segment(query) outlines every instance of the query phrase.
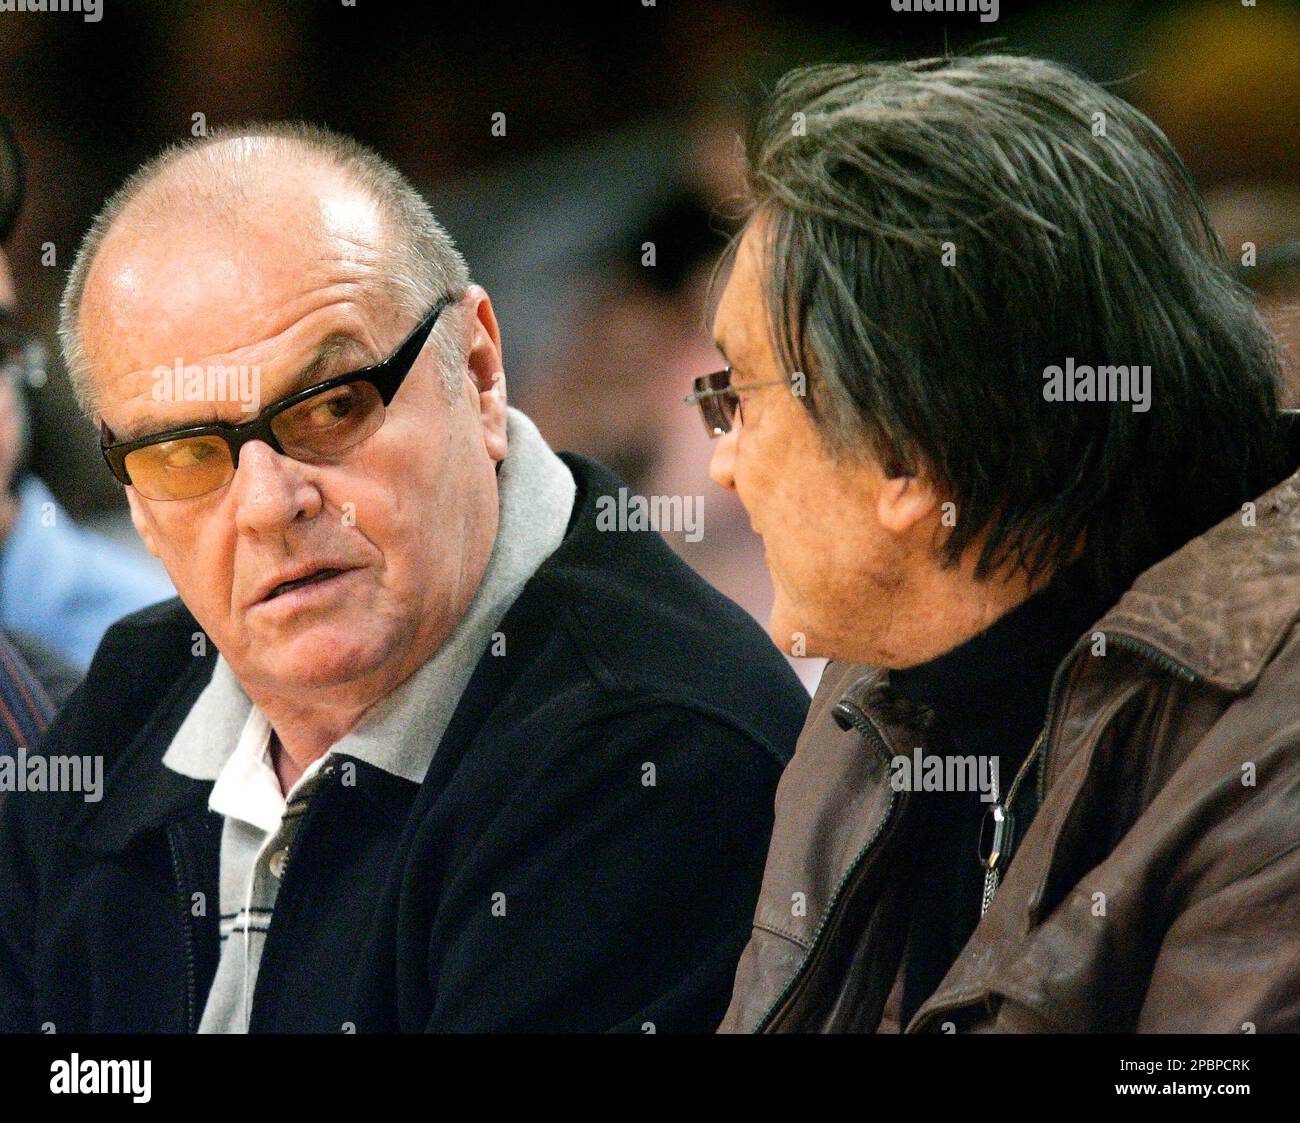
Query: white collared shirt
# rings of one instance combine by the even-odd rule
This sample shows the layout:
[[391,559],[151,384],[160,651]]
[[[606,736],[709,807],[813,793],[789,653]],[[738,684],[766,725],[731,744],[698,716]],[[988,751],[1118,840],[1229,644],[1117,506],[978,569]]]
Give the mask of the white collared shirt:
[[220,856],[220,935],[222,947],[217,970],[198,1029],[199,1033],[247,1032],[251,1012],[251,1000],[274,907],[300,823],[332,751],[314,760],[284,795],[271,758],[271,725],[263,713],[252,705],[235,748],[216,779],[209,800],[209,808],[225,817]]

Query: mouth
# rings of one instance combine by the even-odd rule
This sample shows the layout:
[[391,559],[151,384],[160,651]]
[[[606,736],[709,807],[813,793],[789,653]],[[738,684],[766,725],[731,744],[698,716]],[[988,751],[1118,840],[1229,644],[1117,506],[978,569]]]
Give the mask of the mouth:
[[324,567],[312,571],[299,577],[275,585],[259,602],[265,604],[294,590],[327,581],[347,571],[341,568],[329,567]]

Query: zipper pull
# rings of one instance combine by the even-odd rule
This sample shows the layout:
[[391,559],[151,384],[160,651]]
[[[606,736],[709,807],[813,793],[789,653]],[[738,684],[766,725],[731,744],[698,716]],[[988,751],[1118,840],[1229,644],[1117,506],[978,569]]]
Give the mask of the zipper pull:
[[1005,804],[998,802],[986,810],[981,826],[977,857],[980,865],[986,870],[984,889],[981,907],[981,917],[987,912],[1000,881],[1001,869],[1008,856],[1014,841],[1014,817]]

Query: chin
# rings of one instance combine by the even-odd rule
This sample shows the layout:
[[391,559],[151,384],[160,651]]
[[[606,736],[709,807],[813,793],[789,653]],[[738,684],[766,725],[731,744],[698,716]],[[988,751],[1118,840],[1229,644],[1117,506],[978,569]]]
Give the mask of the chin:
[[369,634],[364,626],[333,624],[322,624],[310,628],[280,644],[275,657],[264,665],[265,673],[282,683],[313,687],[332,686],[362,677],[380,667],[388,657],[392,647],[391,638]]
[[797,657],[818,657],[821,653],[817,648],[816,631],[796,615],[789,607],[783,596],[778,590],[769,620],[768,633],[773,642],[783,653]]

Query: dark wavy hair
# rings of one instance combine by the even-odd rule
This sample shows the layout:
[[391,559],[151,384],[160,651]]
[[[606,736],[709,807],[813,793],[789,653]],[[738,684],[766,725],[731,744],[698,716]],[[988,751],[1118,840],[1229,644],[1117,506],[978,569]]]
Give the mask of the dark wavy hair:
[[[777,352],[788,369],[810,376],[806,405],[835,456],[869,456],[895,474],[924,475],[955,501],[957,521],[941,553],[946,565],[980,542],[977,574],[985,578],[1009,562],[1039,573],[1064,565],[1084,538],[1083,564],[1100,588],[1113,590],[1277,481],[1285,468],[1276,397],[1281,375],[1277,346],[1230,268],[1184,165],[1160,129],[1130,104],[1064,66],[1034,58],[993,54],[900,63],[814,66],[789,73],[778,84],[748,146],[748,201],[753,215],[765,217],[765,296]],[[1150,365],[1150,409],[1136,413],[1129,404],[1047,401],[1043,392],[1045,371],[1071,357],[1078,364]]]

